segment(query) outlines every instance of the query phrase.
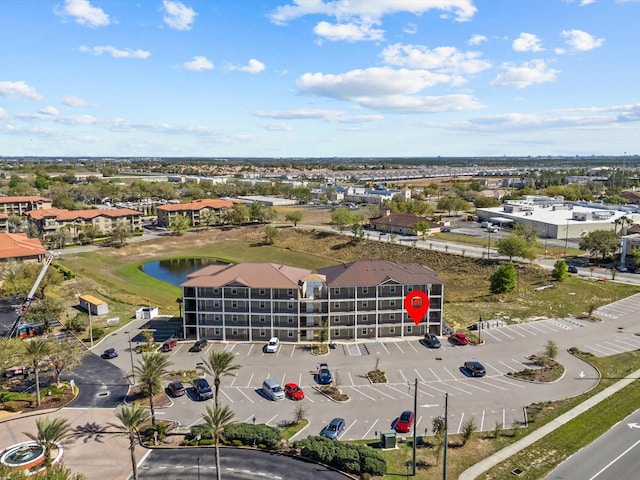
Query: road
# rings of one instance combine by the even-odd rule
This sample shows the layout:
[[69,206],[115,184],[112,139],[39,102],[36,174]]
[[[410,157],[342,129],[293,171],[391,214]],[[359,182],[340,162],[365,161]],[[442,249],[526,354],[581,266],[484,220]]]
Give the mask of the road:
[[565,461],[548,476],[545,480],[636,480],[640,478],[640,409],[612,428],[594,442]]

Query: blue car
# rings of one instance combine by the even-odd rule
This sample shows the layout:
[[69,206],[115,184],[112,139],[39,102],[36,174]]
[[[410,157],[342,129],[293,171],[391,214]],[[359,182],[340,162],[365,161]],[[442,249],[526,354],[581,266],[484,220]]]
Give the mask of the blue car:
[[118,357],[118,354],[115,348],[110,348],[106,350],[105,350],[103,354],[102,353],[102,358],[106,359],[110,359]]
[[320,363],[317,375],[317,382],[322,385],[327,385],[332,383],[332,376],[327,364],[325,363]]

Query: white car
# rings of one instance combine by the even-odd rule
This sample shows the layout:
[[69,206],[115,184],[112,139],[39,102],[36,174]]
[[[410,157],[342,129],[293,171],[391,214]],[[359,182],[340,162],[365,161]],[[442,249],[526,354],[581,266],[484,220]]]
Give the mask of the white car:
[[277,352],[279,348],[279,339],[276,337],[272,337],[269,341],[267,345],[265,347],[265,352],[268,353],[277,353]]

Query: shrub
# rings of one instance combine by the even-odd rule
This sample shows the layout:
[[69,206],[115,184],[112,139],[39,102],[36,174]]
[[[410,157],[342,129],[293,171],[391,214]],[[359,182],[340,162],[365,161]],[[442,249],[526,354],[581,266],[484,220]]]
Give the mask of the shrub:
[[277,447],[282,438],[280,429],[263,424],[236,423],[229,426],[225,429],[224,436],[227,444],[234,444],[239,441],[241,445],[253,445],[255,437],[256,444],[262,445],[267,449],[273,449]]
[[78,333],[84,331],[86,327],[86,321],[83,314],[78,314],[67,321],[65,326],[67,330]]
[[317,436],[294,442],[294,447],[300,450],[301,456],[308,458],[312,460],[332,466],[343,471],[356,474],[366,474],[380,476],[386,474],[386,462],[382,456],[376,451],[368,446],[360,445],[352,445],[334,441],[320,436]]
[[105,331],[103,329],[96,327],[92,329],[92,335],[94,340],[96,340],[104,336],[105,335]]

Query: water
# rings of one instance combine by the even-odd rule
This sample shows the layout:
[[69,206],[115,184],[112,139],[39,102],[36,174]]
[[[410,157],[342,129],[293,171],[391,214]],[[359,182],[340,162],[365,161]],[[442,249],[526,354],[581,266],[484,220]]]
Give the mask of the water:
[[206,266],[221,263],[214,259],[208,258],[188,258],[186,259],[173,259],[156,261],[144,264],[141,268],[144,273],[152,277],[170,284],[179,286],[186,281],[189,274]]

